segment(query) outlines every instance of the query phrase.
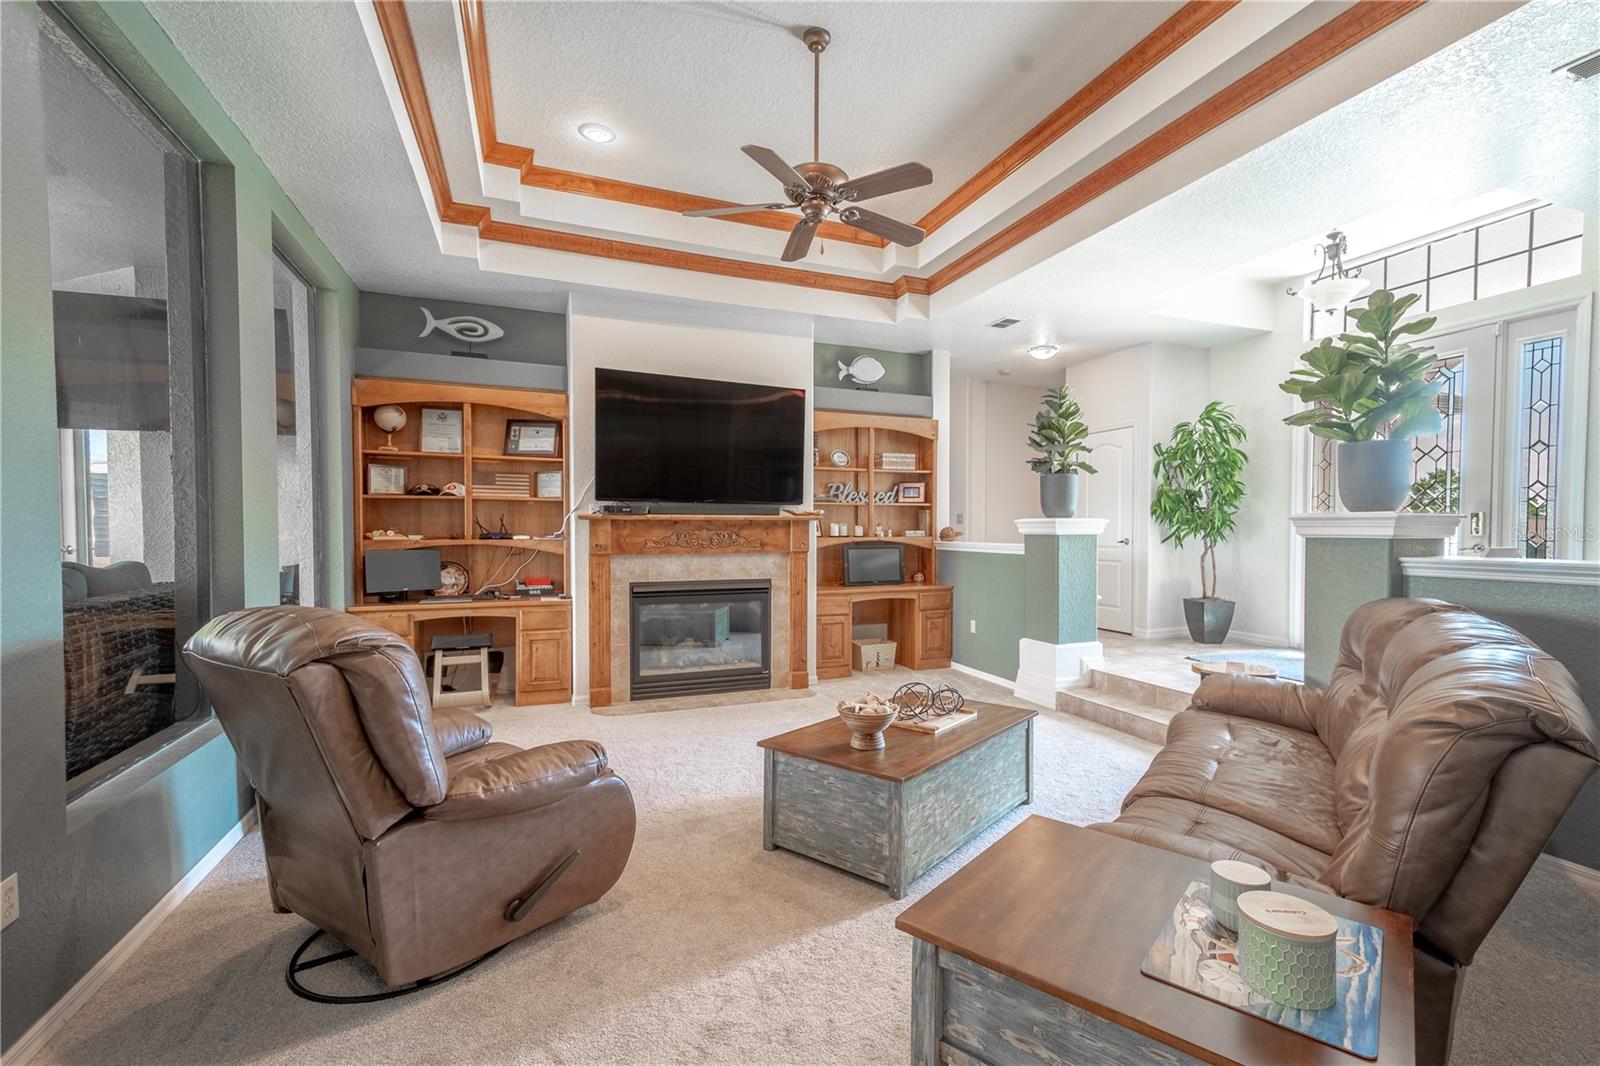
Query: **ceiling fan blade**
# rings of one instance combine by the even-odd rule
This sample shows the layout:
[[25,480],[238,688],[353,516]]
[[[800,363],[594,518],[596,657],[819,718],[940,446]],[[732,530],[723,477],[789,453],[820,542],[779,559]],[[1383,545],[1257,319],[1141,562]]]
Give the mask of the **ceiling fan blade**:
[[818,224],[814,219],[802,218],[794,227],[782,254],[782,261],[791,262],[804,258],[808,251]]
[[843,222],[876,235],[903,246],[915,246],[925,238],[925,232],[921,228],[863,208],[849,206],[840,211],[839,216]]
[[932,172],[926,165],[912,162],[886,169],[847,181],[840,193],[845,200],[860,201],[904,190],[929,185],[933,180]]
[[796,187],[802,190],[809,190],[810,186],[805,179],[771,149],[754,145],[744,145],[741,150],[780,181],[786,189]]
[[795,206],[790,203],[774,203],[737,205],[688,211],[681,213],[686,217],[714,217],[746,213],[754,211],[791,209]]

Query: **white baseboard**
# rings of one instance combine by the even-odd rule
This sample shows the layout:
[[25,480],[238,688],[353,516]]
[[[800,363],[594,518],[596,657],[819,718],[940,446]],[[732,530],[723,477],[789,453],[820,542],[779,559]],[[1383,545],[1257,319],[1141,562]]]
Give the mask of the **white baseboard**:
[[178,906],[223,859],[242,838],[257,826],[257,811],[253,806],[227,834],[178,881],[152,909],[73,985],[70,990],[19,1038],[4,1057],[4,1066],[24,1066],[50,1039],[54,1037]]
[[1014,680],[1005,678],[978,670],[974,668],[952,660],[951,669],[974,677],[1009,690],[1014,687]]
[[[1238,629],[1230,629],[1227,640],[1231,642],[1247,644],[1260,647],[1281,648],[1292,647],[1291,643],[1285,635],[1262,634]],[[1155,640],[1178,639],[1188,639],[1189,635],[1186,625],[1153,629],[1135,629],[1133,636],[1137,639]]]
[[1024,701],[1055,710],[1057,692],[1079,685],[1081,677],[1090,669],[1104,666],[1103,645],[1098,641],[1051,644],[1025,637],[1019,639],[1019,668],[1012,694]]

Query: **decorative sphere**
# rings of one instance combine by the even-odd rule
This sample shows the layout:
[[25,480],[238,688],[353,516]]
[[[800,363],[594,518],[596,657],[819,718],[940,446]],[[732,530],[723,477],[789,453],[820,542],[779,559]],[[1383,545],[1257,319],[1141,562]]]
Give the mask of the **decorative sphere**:
[[404,428],[408,421],[406,413],[402,407],[390,404],[378,407],[373,411],[372,416],[375,425],[385,433],[394,433]]

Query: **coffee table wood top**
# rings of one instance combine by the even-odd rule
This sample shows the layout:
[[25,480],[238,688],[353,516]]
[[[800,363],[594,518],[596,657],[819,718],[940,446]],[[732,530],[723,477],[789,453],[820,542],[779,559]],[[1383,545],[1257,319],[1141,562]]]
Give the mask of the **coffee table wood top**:
[[1036,716],[1036,710],[969,701],[963,708],[977,712],[976,720],[936,736],[903,729],[890,729],[884,750],[862,751],[850,747],[851,731],[836,717],[758,741],[760,747],[885,780],[902,782],[920,775],[980,743]]
[[[900,930],[1207,1062],[1358,1065],[1366,1060],[1141,974],[1140,964],[1187,884],[1210,876],[1206,862],[1035,815],[1031,816],[900,915],[895,924]],[[1273,889],[1311,900],[1328,911],[1379,927],[1384,935],[1382,1002],[1378,1063],[1414,1062],[1412,925],[1406,916],[1279,883]]]

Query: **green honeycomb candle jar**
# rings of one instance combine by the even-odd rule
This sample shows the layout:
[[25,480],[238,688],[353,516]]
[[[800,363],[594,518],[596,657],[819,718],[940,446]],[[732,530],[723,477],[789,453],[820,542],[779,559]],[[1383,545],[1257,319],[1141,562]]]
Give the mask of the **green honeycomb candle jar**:
[[1242,975],[1253,990],[1282,1005],[1303,1010],[1321,1010],[1330,1007],[1334,1001],[1337,923],[1331,914],[1310,902],[1280,892],[1252,891],[1238,895],[1239,955]]

